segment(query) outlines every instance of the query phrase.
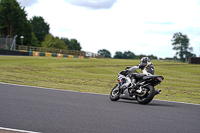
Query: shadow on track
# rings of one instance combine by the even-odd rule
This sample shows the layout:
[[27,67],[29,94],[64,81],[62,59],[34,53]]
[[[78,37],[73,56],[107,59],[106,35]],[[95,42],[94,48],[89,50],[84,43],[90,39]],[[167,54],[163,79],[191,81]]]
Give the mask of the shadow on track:
[[178,106],[167,103],[167,104],[160,103],[153,101],[150,103],[145,105],[141,104],[140,104],[135,100],[120,100],[115,102],[118,102],[125,103],[137,105],[146,106],[153,106],[157,107],[155,106],[160,107],[158,106],[163,107],[176,107]]

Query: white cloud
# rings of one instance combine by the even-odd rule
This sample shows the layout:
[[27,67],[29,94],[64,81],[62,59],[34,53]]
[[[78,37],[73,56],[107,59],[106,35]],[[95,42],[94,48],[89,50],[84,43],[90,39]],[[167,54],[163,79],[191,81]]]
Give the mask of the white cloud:
[[91,9],[108,9],[112,7],[113,5],[117,0],[66,0],[64,1],[68,2],[73,5],[85,7]]
[[39,2],[37,1],[39,0],[17,0],[20,4],[21,2],[21,6],[25,7],[23,6],[28,7],[29,7]]

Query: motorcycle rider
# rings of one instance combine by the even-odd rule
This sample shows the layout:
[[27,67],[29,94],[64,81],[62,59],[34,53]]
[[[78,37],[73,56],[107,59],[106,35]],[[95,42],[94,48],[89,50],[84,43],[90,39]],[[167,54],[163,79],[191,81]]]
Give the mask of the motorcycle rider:
[[[126,82],[127,86],[120,89],[122,90],[121,92],[123,95],[124,90],[128,88],[129,94],[131,96],[133,96],[132,91],[137,88],[137,84],[135,84],[136,80],[141,79],[145,76],[154,75],[154,67],[153,63],[151,63],[149,58],[147,57],[143,57],[141,60],[139,65],[138,66],[128,67],[127,66],[126,70],[122,71],[118,74],[118,77],[124,76],[128,76],[126,75],[130,74],[130,78],[131,83],[127,83]],[[131,73],[132,69],[136,69],[134,68],[139,69],[143,70],[142,71],[142,74],[137,73],[129,74]]]

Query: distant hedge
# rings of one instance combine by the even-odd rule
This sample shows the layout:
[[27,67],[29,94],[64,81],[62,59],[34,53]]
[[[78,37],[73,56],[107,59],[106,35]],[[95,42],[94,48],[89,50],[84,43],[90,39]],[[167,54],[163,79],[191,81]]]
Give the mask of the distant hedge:
[[190,57],[188,61],[189,64],[200,64],[200,57]]

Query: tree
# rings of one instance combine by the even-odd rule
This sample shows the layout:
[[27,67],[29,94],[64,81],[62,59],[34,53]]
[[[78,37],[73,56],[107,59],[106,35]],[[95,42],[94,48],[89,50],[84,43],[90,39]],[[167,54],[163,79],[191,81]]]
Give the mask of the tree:
[[31,46],[39,47],[40,46],[38,41],[34,33],[32,31],[32,38],[31,43],[30,41]]
[[124,53],[117,51],[115,54],[114,58],[121,59],[135,59],[136,57],[136,55],[130,51],[125,51]]
[[99,49],[98,54],[99,54],[105,57],[107,57],[111,58],[111,54],[108,50],[104,49],[100,50]]
[[20,36],[24,36],[24,40],[23,38],[24,45],[30,45],[30,42],[32,38],[32,27],[30,23],[28,21],[26,17],[27,17],[27,15],[25,11],[25,8],[20,6],[20,4],[15,0],[1,0],[0,3],[0,34],[2,34],[5,38],[8,34],[11,37],[15,37],[13,36],[18,35],[17,40],[17,44],[21,44]]
[[141,59],[142,57],[146,57],[146,55],[141,54],[136,57],[137,59]]
[[44,41],[41,42],[42,47],[50,48],[63,49],[67,49],[67,47],[63,41],[57,37],[53,37],[53,36],[49,34],[48,33],[45,37]]
[[158,59],[157,56],[151,55],[146,56],[151,60],[153,59],[157,60]]
[[81,51],[82,47],[81,49],[80,43],[75,39],[72,39],[70,40],[67,38],[62,37],[61,39],[65,44],[66,45],[68,50],[77,50]]
[[135,58],[135,54],[130,51],[125,51],[123,54],[123,59],[134,59]]
[[118,51],[114,53],[116,54],[115,55],[114,58],[121,59],[123,58],[123,53],[119,51]]
[[61,37],[61,40],[66,44],[64,45],[69,46],[70,44],[70,40],[67,38]]
[[184,35],[180,32],[176,33],[173,35],[172,41],[173,49],[174,50],[178,51],[176,53],[176,55],[179,55],[180,59],[183,60],[184,63],[184,60],[189,58],[190,55],[191,57],[192,53],[191,53],[193,50],[193,48],[188,46],[190,45],[189,41],[189,37],[188,39],[187,35]]
[[42,41],[44,41],[45,35],[48,34],[49,34],[50,26],[50,25],[45,22],[43,18],[44,17],[38,16],[33,16],[32,20],[31,18],[30,21],[31,25],[32,23],[33,28],[33,32],[38,40],[40,44]]
[[79,42],[75,39],[71,39],[68,47],[68,50],[77,50],[81,51],[82,48],[81,47]]
[[53,46],[54,48],[63,49],[67,49],[67,46],[65,44],[59,37],[54,37],[56,38],[53,38],[54,45]]
[[44,47],[51,47],[51,44],[53,40],[53,36],[49,34],[48,33],[45,37],[44,41],[41,42],[41,46]]

